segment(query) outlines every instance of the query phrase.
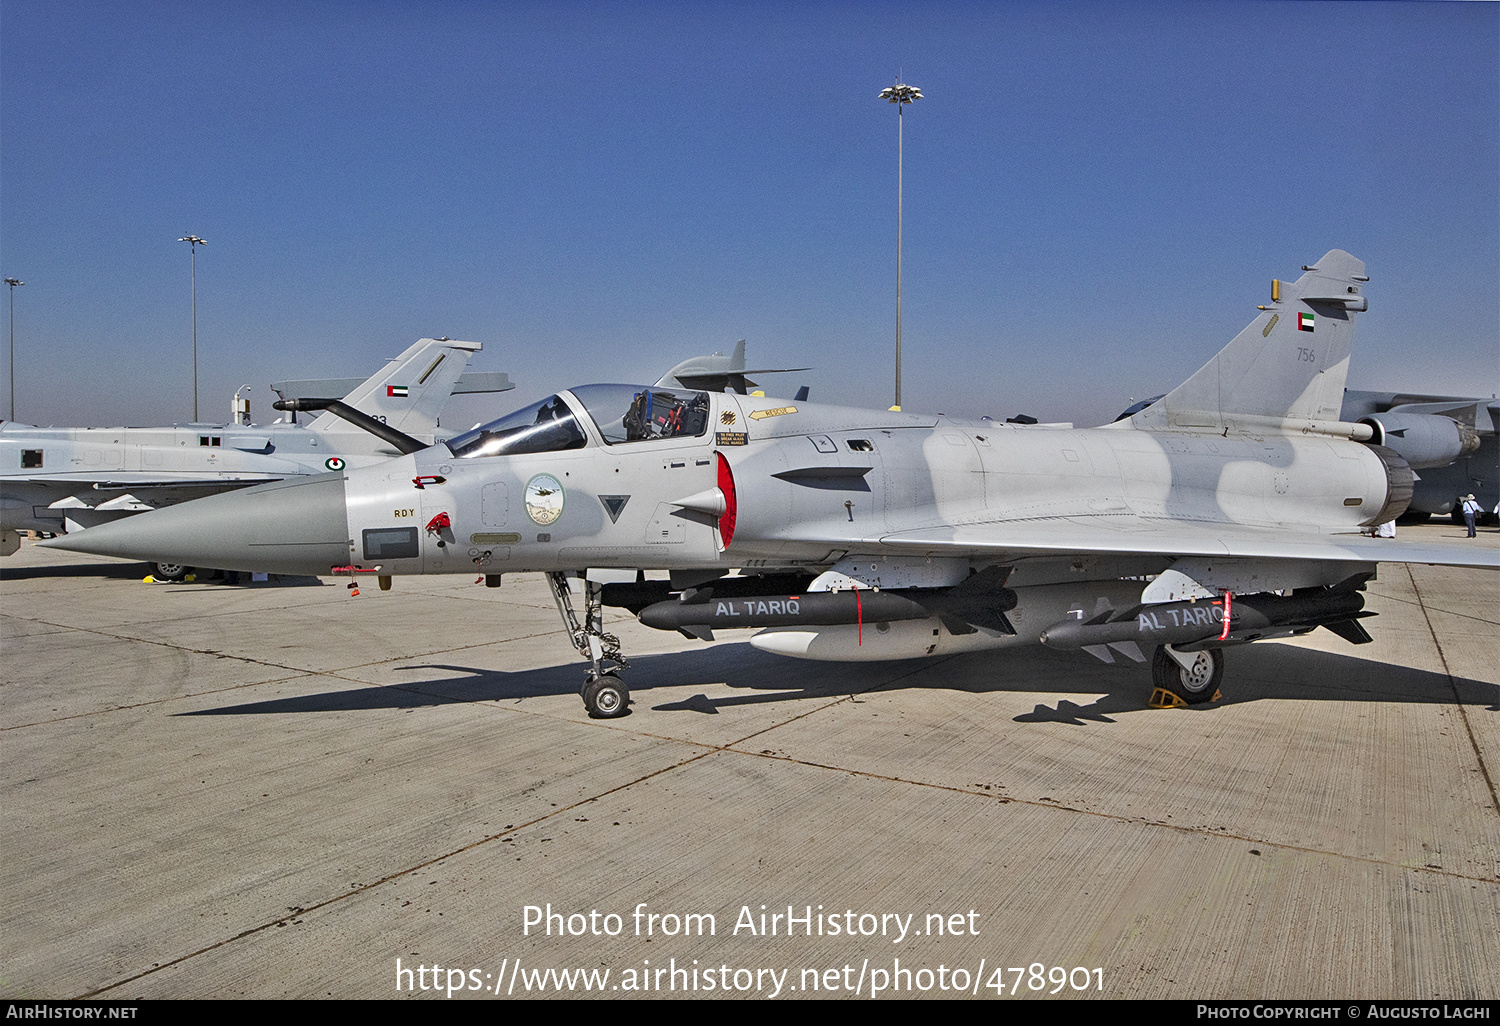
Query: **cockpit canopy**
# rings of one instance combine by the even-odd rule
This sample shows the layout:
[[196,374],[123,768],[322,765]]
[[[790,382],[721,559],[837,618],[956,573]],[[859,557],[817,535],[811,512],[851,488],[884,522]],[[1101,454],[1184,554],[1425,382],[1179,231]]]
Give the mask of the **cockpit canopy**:
[[[596,384],[570,389],[569,394],[582,406],[608,445],[669,438],[702,436],[707,429],[709,401],[705,392],[634,385]],[[560,451],[585,447],[588,438],[568,402],[560,395],[555,395],[451,439],[446,443],[457,459]]]

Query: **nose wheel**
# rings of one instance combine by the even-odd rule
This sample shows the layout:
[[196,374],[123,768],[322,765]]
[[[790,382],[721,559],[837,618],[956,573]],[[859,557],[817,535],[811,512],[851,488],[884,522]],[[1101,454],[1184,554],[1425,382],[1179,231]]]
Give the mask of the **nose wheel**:
[[619,673],[630,665],[621,652],[618,638],[602,631],[602,586],[582,578],[574,578],[583,584],[585,611],[581,623],[575,612],[572,601],[573,591],[570,580],[563,572],[551,572],[547,576],[558,610],[575,649],[591,664],[580,693],[590,717],[605,719],[628,715],[630,701],[629,692]]
[[590,716],[603,719],[619,717],[627,713],[630,702],[628,689],[614,670],[606,671],[596,678],[591,670],[581,692],[585,706]]

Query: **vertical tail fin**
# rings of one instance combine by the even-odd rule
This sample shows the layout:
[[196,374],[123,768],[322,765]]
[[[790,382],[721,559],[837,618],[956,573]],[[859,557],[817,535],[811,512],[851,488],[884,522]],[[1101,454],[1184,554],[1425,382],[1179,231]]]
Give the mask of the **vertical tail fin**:
[[[437,421],[472,353],[481,349],[480,343],[435,339],[420,339],[378,373],[365,381],[343,398],[348,405],[408,435],[432,437]],[[335,435],[348,433],[366,438],[362,429],[325,412],[309,425],[309,429]]]
[[811,368],[746,369],[746,341],[738,340],[731,355],[727,357],[721,352],[690,358],[673,367],[654,384],[659,387],[678,388],[746,394],[749,389],[759,387],[747,375],[804,371]]
[[1275,282],[1272,303],[1207,364],[1162,399],[1131,417],[1131,424],[1144,429],[1206,428],[1221,431],[1322,429],[1339,422],[1345,382],[1354,339],[1354,316],[1368,307],[1361,288],[1367,280],[1364,263],[1342,250],[1332,250],[1293,283]]

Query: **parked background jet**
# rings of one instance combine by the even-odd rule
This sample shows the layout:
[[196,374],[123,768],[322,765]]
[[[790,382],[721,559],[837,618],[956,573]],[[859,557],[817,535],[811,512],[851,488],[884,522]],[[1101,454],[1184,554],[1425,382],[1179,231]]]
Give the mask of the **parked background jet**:
[[[417,401],[436,392],[421,384],[422,395],[409,391],[404,405],[399,405],[399,397],[387,395],[387,390],[396,382],[388,380],[393,375],[384,373],[365,379],[355,377],[282,380],[270,386],[282,401],[337,397],[356,409],[385,416],[382,422],[416,438],[435,434],[443,408],[441,402],[434,414],[430,403]],[[453,385],[449,395],[503,393],[515,387],[506,372],[476,372],[464,370]],[[322,414],[309,425],[312,429],[352,438],[362,433],[359,428],[330,414]],[[476,343],[460,343],[442,339],[437,341],[451,347],[455,357],[466,363],[469,357],[463,347],[482,348]],[[349,442],[353,448],[372,445],[369,437]],[[288,422],[296,424],[296,413],[291,413]],[[405,363],[404,354],[391,363]],[[395,376],[400,376],[401,368],[395,368]],[[412,369],[422,361],[418,356]]]
[[[236,394],[232,423],[116,428],[42,428],[14,422],[0,423],[0,554],[11,555],[19,543],[18,530],[66,533],[209,494],[275,480],[379,462],[401,452],[390,443],[326,412],[307,425],[296,425],[293,417],[263,426],[250,423],[249,401]],[[439,417],[451,393],[498,392],[514,387],[504,373],[466,374],[467,362],[480,343],[422,338],[371,378],[281,382],[272,387],[289,397],[343,397],[346,403],[372,418],[429,444],[437,439]],[[175,565],[165,576],[181,576],[188,568]]]
[[1463,523],[1456,511],[1459,497],[1473,493],[1489,517],[1500,497],[1500,400],[1482,398],[1351,391],[1345,393],[1343,419],[1369,424],[1376,430],[1373,440],[1402,454],[1416,471],[1413,497],[1402,522],[1420,522],[1433,515],[1453,515],[1456,522]]
[[672,368],[656,382],[654,387],[660,387],[721,392],[730,391],[743,395],[760,386],[747,375],[792,373],[811,369],[806,367],[793,368],[746,370],[746,341],[742,339],[736,343],[731,355],[727,356],[720,352],[686,359]]
[[[1488,517],[1500,499],[1500,403],[1496,399],[1345,390],[1340,420],[1367,425],[1372,429],[1371,441],[1395,450],[1416,471],[1412,498],[1400,521],[1419,524],[1434,515],[1453,515],[1455,522],[1463,523],[1455,511],[1460,497],[1473,493]],[[1162,395],[1132,404],[1116,420],[1123,420],[1154,404]]]
[[[1151,663],[1154,684],[1190,703],[1216,695],[1229,646],[1327,628],[1353,644],[1368,642],[1361,589],[1382,561],[1500,567],[1495,550],[1365,537],[1362,530],[1400,515],[1410,500],[1414,472],[1397,451],[1373,443],[1374,427],[1339,419],[1356,318],[1367,306],[1364,263],[1333,249],[1292,284],[1281,284],[1251,324],[1181,386],[1123,421],[1090,429],[843,408],[682,388],[595,384],[571,389],[449,440],[382,463],[203,499],[43,544],[129,559],[163,551],[184,562],[251,570],[378,575],[469,572],[496,586],[507,571],[545,571],[573,646],[591,663],[581,694],[591,715],[615,717],[629,708],[619,641],[603,629],[605,604],[637,610],[643,623],[707,639],[724,626],[763,628],[750,643],[768,651],[811,659],[899,659],[1032,644]],[[645,580],[644,570],[670,570],[670,580]]]

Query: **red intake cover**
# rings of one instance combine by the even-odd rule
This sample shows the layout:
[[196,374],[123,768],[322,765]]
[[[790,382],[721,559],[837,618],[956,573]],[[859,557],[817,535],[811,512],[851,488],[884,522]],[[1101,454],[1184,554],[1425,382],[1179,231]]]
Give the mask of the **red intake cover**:
[[724,497],[725,509],[718,522],[723,547],[727,549],[731,542],[735,530],[737,511],[737,500],[733,476],[728,462],[722,453],[716,453],[718,459],[717,476],[717,485]]

